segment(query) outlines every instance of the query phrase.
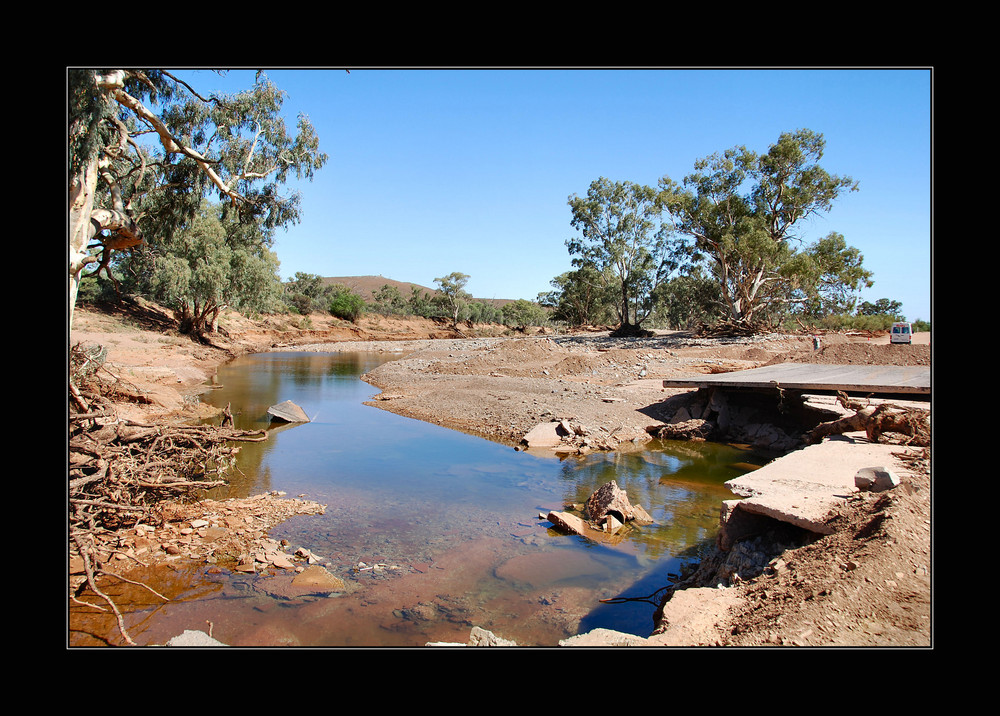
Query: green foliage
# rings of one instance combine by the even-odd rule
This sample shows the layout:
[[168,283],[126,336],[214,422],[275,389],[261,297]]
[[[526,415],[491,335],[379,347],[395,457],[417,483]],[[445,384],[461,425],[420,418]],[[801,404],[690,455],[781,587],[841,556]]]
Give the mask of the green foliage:
[[301,315],[306,316],[310,314],[314,308],[314,300],[305,294],[299,293],[290,294],[286,293],[284,297],[285,302],[297,313]]
[[848,294],[871,278],[861,267],[861,255],[845,246],[842,236],[832,234],[803,253],[796,250],[797,226],[810,217],[829,210],[842,192],[858,190],[852,178],[832,175],[819,166],[825,145],[822,135],[806,129],[782,134],[763,156],[739,146],[697,161],[693,172],[679,184],[667,177],[660,179],[660,200],[673,217],[681,238],[675,250],[691,264],[705,264],[721,290],[728,320],[751,324],[778,317],[793,303],[808,313],[841,309],[850,303]]
[[80,283],[77,299],[78,303],[85,304],[95,304],[114,301],[117,297],[114,286],[111,281],[96,277],[86,277]]
[[596,325],[604,325],[614,321],[617,295],[609,286],[613,283],[605,279],[593,265],[586,264],[577,269],[561,274],[550,282],[554,290],[538,295],[539,304],[552,310],[550,316],[552,320],[561,321],[571,326]]
[[366,305],[363,298],[352,292],[348,287],[335,283],[332,287],[332,294],[328,305],[330,313],[336,317],[353,322],[357,321],[365,311]]
[[375,311],[385,316],[404,314],[407,310],[407,302],[397,287],[390,284],[385,284],[373,293],[373,307]]
[[503,305],[502,310],[503,321],[507,325],[522,330],[529,326],[535,326],[544,325],[547,320],[547,315],[544,309],[536,303],[522,299],[518,299]]
[[200,333],[209,328],[224,306],[250,314],[265,312],[273,307],[280,289],[280,281],[277,275],[278,263],[275,256],[261,246],[232,240],[227,230],[233,223],[222,219],[218,207],[207,205],[174,236],[172,241],[159,247],[145,277],[144,285],[156,300],[173,309],[180,315],[182,330]]
[[857,311],[857,315],[886,315],[896,317],[898,321],[902,318],[901,314],[902,304],[897,301],[891,300],[887,298],[881,298],[873,303],[865,301],[858,306]]
[[599,278],[604,294],[613,291],[617,298],[615,305],[618,320],[622,327],[639,326],[653,311],[653,292],[677,265],[669,252],[669,226],[662,221],[662,207],[656,191],[650,187],[629,182],[614,182],[602,177],[591,183],[586,197],[570,196],[568,202],[572,212],[571,224],[580,234],[566,242],[574,267],[589,269],[589,275]]
[[[299,193],[280,191],[291,179],[309,180],[328,160],[307,117],[299,116],[295,129],[288,128],[282,115],[284,94],[259,72],[253,87],[237,94],[204,97],[163,69],[98,70],[74,68],[68,72],[70,199],[70,305],[72,310],[74,282],[98,249],[112,245],[110,269],[117,269],[126,290],[147,291],[154,287],[191,308],[186,293],[217,304],[226,288],[247,310],[256,310],[273,301],[275,292],[271,279],[276,260],[270,252],[276,230],[300,220]],[[189,233],[205,201],[214,196],[220,200],[220,220],[225,226],[225,242],[233,253],[224,272],[219,267],[225,260],[206,234],[202,246],[211,256],[203,266],[188,262],[187,274],[183,267],[192,239]],[[121,252],[122,237],[133,243],[130,253]],[[144,239],[140,251],[134,248],[138,238]]]
[[844,314],[831,314],[817,317],[809,321],[809,325],[832,331],[845,331],[852,330],[857,331],[876,332],[889,331],[896,318],[890,315],[882,314],[856,315]]
[[492,304],[481,301],[473,301],[465,306],[460,315],[460,320],[467,320],[473,323],[491,323],[495,324],[504,322],[504,317],[502,309]]
[[410,296],[407,302],[411,315],[429,318],[437,317],[441,315],[440,307],[434,303],[433,299],[427,291],[422,291],[418,286],[412,286]]
[[463,290],[470,276],[460,272],[453,272],[444,277],[434,279],[440,293],[439,299],[441,304],[448,310],[453,320],[453,324],[457,324],[462,307],[471,297]]
[[323,310],[328,308],[330,299],[333,295],[333,288],[325,284],[322,277],[316,275],[297,271],[293,278],[285,284],[283,300],[294,310],[301,315],[307,315],[315,310]]
[[797,304],[799,313],[810,316],[834,315],[854,311],[857,291],[872,286],[871,273],[862,267],[863,257],[857,249],[847,246],[843,236],[832,231],[828,236],[816,242],[804,251],[795,253],[780,271],[789,283],[792,298]]
[[911,324],[911,329],[913,333],[920,332],[931,332],[931,325],[930,321],[919,319],[915,319]]
[[711,324],[723,318],[724,307],[720,288],[717,282],[703,273],[699,267],[692,272],[678,276],[661,285],[655,295],[657,309],[652,318],[654,324],[676,330],[683,329],[688,330],[693,329],[702,324]]

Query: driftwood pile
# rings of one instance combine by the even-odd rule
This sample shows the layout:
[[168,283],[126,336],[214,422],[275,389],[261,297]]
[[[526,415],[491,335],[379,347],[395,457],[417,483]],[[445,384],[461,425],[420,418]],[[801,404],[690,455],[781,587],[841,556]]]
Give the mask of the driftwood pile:
[[691,331],[696,338],[721,338],[748,337],[769,332],[773,327],[758,321],[731,321],[719,321],[712,324],[702,322]]
[[164,522],[163,507],[167,502],[193,498],[199,491],[226,484],[223,476],[231,466],[240,447],[233,442],[267,440],[267,431],[242,431],[229,427],[199,426],[161,426],[145,424],[118,418],[112,398],[138,393],[104,366],[105,352],[99,347],[83,348],[78,344],[70,350],[69,416],[69,463],[68,486],[70,557],[82,560],[88,586],[105,600],[117,614],[117,610],[97,587],[95,575],[104,572],[103,566],[111,556],[113,541],[108,539],[115,531],[142,523],[155,525]]

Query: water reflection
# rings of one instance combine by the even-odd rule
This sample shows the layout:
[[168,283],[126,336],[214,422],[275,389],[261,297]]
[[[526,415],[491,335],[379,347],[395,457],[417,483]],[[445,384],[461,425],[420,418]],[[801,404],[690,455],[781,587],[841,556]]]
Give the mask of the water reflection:
[[[731,495],[722,482],[746,471],[754,456],[736,447],[663,441],[635,453],[599,453],[563,459],[516,452],[507,446],[363,405],[378,391],[358,377],[394,356],[359,353],[326,354],[289,352],[246,356],[219,370],[216,387],[203,398],[221,408],[230,403],[238,429],[268,428],[267,407],[289,399],[302,407],[313,422],[273,429],[267,442],[244,444],[228,495],[241,496],[277,489],[328,504],[325,515],[292,519],[271,533],[326,557],[331,571],[352,582],[352,593],[317,603],[288,604],[278,611],[242,593],[229,607],[238,611],[253,601],[254,629],[239,626],[240,619],[215,617],[230,630],[216,637],[234,644],[262,638],[260,629],[281,631],[286,643],[329,645],[416,645],[458,634],[463,642],[474,624],[525,645],[554,643],[581,630],[604,627],[646,636],[652,628],[652,604],[600,605],[601,598],[648,595],[665,586],[714,538],[721,501]],[[595,489],[613,479],[655,519],[655,525],[630,527],[616,544],[599,544],[554,532],[538,515],[574,502],[582,504]],[[396,564],[398,576],[374,582],[353,570],[360,561]],[[261,624],[261,613],[269,614],[266,629]]]

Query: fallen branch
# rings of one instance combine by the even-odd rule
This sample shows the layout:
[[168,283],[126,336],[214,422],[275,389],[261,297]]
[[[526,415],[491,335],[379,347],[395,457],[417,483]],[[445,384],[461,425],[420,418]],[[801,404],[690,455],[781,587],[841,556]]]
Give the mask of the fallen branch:
[[100,590],[97,585],[90,559],[90,552],[83,543],[79,535],[75,534],[72,539],[77,548],[79,554],[83,561],[87,584],[93,592],[107,603],[115,616],[120,633],[128,645],[133,646],[137,645],[130,636],[124,625],[124,620],[120,611],[112,600]]
[[876,407],[847,399],[846,395],[839,394],[841,404],[855,410],[855,414],[817,425],[802,437],[807,444],[815,444],[827,436],[863,430],[870,441],[877,442],[889,442],[886,433],[895,435],[891,442],[916,446],[930,446],[929,411],[912,408],[905,408],[888,403],[882,404]]

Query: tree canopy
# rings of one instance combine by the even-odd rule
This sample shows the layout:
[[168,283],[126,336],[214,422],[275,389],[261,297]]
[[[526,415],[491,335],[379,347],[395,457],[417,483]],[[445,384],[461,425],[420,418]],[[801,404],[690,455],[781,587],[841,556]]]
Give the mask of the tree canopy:
[[444,277],[434,279],[441,294],[441,299],[452,315],[453,325],[457,325],[462,306],[471,296],[463,290],[470,276],[460,272],[453,272]]
[[287,127],[281,111],[285,95],[259,71],[254,86],[237,94],[205,97],[167,71],[154,69],[72,69],[68,70],[69,209],[69,299],[70,321],[82,272],[88,267],[109,272],[115,252],[170,244],[176,233],[188,230],[206,197],[218,199],[223,222],[232,222],[225,232],[227,242],[254,241],[270,247],[275,230],[299,220],[300,205],[298,193],[281,194],[282,187],[293,179],[308,179],[327,162],[309,118],[300,114],[293,132]]
[[591,183],[586,196],[570,195],[568,202],[572,212],[571,224],[580,233],[566,242],[574,266],[580,269],[590,266],[592,275],[617,295],[616,308],[621,331],[626,334],[641,324],[653,310],[653,292],[676,266],[670,256],[668,239],[671,228],[662,222],[662,208],[655,188],[626,181],[618,183],[602,177]]
[[611,322],[615,313],[612,306],[617,304],[616,296],[610,295],[609,283],[592,264],[584,264],[577,269],[563,273],[550,281],[553,290],[539,294],[538,299],[541,305],[552,309],[551,317],[556,320],[565,322],[572,326],[593,325],[601,325]]
[[219,206],[206,204],[169,244],[161,249],[148,277],[147,289],[157,300],[176,311],[180,320],[182,332],[202,333],[213,328],[222,309],[229,307],[249,313],[264,312],[272,308],[280,292],[280,279],[277,274],[278,262],[275,255],[258,244],[244,244],[234,240],[227,233],[226,224],[234,224],[232,219],[225,221]]
[[679,184],[666,176],[659,181],[661,203],[673,218],[676,229],[685,241],[681,251],[693,263],[706,262],[721,292],[726,314],[733,323],[751,325],[794,303],[843,304],[847,293],[870,280],[870,274],[861,269],[861,255],[847,247],[839,235],[832,234],[804,255],[796,245],[802,242],[797,230],[804,220],[831,209],[834,201],[844,192],[857,191],[857,183],[849,177],[832,175],[819,165],[826,144],[822,135],[806,129],[785,133],[762,156],[741,145],[695,162],[695,170]]

